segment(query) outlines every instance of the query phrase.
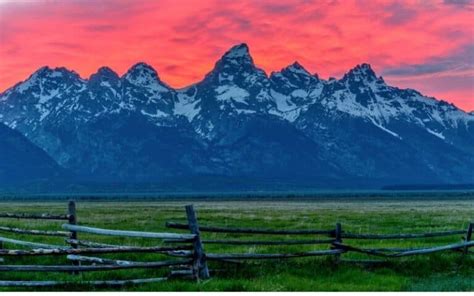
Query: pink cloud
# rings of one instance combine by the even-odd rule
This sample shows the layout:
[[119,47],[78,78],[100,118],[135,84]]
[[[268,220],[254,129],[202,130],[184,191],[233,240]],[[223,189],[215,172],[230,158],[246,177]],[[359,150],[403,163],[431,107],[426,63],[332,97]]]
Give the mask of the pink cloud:
[[[268,72],[277,70],[297,60],[312,72],[317,72],[321,77],[339,76],[358,63],[369,62],[380,73],[403,66],[420,66],[452,55],[464,47],[474,44],[474,23],[471,4],[452,1],[320,1],[298,0],[275,1],[161,0],[118,1],[104,0],[85,1],[74,0],[68,1],[6,2],[0,5],[0,89],[3,90],[24,79],[35,70],[44,65],[69,67],[86,77],[105,64],[122,74],[136,61],[144,61],[154,66],[162,79],[173,86],[180,87],[195,82],[211,70],[216,60],[232,45],[242,42],[248,43],[256,63]],[[388,75],[387,80],[403,87],[419,88],[422,92],[451,101],[465,109],[474,109],[473,75],[466,75],[466,70],[453,69],[441,69],[437,78],[426,78],[426,74]]]

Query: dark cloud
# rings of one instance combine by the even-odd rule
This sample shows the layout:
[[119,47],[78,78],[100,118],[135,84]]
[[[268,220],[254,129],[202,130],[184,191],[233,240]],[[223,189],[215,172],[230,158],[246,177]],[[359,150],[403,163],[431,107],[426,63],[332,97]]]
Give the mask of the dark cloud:
[[288,3],[284,3],[270,2],[271,3],[260,2],[259,7],[266,12],[270,14],[280,14],[285,15],[295,10],[296,9],[296,5]]
[[60,16],[65,16],[74,19],[100,19],[106,17],[119,17],[127,13],[131,15],[147,11],[148,7],[142,3],[142,5],[135,5],[139,1],[121,0],[78,0],[56,1],[37,1],[33,0],[17,1],[13,0],[4,2],[0,1],[1,6],[0,15],[22,14],[26,13],[32,15],[38,18],[48,18]]
[[391,14],[389,17],[385,18],[383,22],[388,25],[401,25],[411,21],[412,20],[417,16],[417,14],[416,10],[409,8],[406,4],[399,2],[393,2],[385,7],[385,10],[389,11]]
[[337,36],[341,38],[343,37],[343,32],[340,27],[334,24],[328,24],[323,26],[330,31],[332,33]]
[[202,39],[209,38],[213,39],[218,37],[221,39],[232,39],[232,32],[252,32],[261,30],[263,28],[256,27],[248,16],[240,11],[231,7],[221,7],[219,10],[203,12],[198,15],[194,15],[186,18],[181,22],[173,27],[179,39],[192,39],[194,42],[203,41]]
[[169,66],[165,66],[163,69],[166,71],[171,71],[169,72],[175,71],[181,68],[177,65],[167,65]]
[[70,49],[84,49],[84,46],[81,45],[76,43],[63,42],[59,42],[58,41],[54,42],[48,42],[47,44],[50,46],[59,48]]
[[88,25],[84,27],[85,30],[91,32],[108,32],[117,30],[121,29],[118,26],[105,24],[91,24],[93,25]]
[[326,51],[333,52],[342,52],[346,49],[343,47],[332,47],[330,48]]
[[458,6],[458,7],[467,8],[472,8],[474,5],[474,0],[444,0],[443,3],[447,5]]
[[169,39],[172,43],[176,43],[189,44],[194,40],[194,38],[186,37],[187,38],[181,37],[174,37]]
[[15,45],[16,46],[5,46],[0,48],[0,50],[4,52],[7,55],[12,55],[19,54],[21,50],[21,48],[20,47]]
[[432,58],[425,62],[420,64],[402,65],[397,67],[386,69],[383,74],[389,76],[411,76],[440,73],[450,71],[457,71],[474,70],[474,44],[469,44],[459,48],[451,54],[443,57],[438,57]]
[[324,6],[334,5],[334,1],[326,1],[304,0],[289,0],[285,1],[254,1],[255,5],[258,10],[268,15],[281,15],[288,16],[288,14],[297,13],[300,15],[302,10],[307,11],[314,12],[314,10],[320,9]]

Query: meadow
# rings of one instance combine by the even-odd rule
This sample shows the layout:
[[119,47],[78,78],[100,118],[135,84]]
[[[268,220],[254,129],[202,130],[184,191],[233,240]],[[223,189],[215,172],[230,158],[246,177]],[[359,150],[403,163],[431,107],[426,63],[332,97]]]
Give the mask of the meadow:
[[[466,229],[469,222],[474,220],[474,203],[472,198],[430,199],[334,199],[320,199],[208,200],[120,201],[77,201],[78,224],[111,229],[169,232],[188,232],[166,228],[165,221],[186,222],[184,204],[194,204],[200,224],[217,226],[256,227],[275,229],[333,229],[336,222],[340,222],[344,230],[353,233],[416,233],[460,229]],[[210,279],[197,282],[187,279],[177,279],[156,283],[127,286],[119,289],[133,291],[474,291],[474,255],[461,255],[457,252],[443,252],[435,254],[391,259],[379,266],[359,265],[343,262],[334,265],[334,257],[313,257],[283,260],[247,261],[242,264],[208,262],[213,273]],[[116,288],[96,288],[73,283],[79,281],[155,277],[165,275],[168,270],[149,269],[82,273],[78,275],[63,273],[0,272],[0,280],[68,280],[73,284],[60,288],[36,288],[33,290],[116,290]],[[382,248],[389,247],[413,248],[461,242],[460,234],[449,237],[391,240],[351,240],[351,245]],[[205,244],[205,251],[211,253],[262,253],[295,252],[319,249],[329,249],[329,245],[279,246],[225,246],[213,244]],[[0,205],[0,212],[49,213],[65,214],[67,210],[67,201],[31,201],[25,202],[3,201]],[[0,226],[47,230],[60,230],[61,222],[22,220],[0,218]],[[149,239],[138,239],[90,235],[79,233],[80,239],[97,241],[114,244],[152,246],[160,243]],[[72,264],[63,257],[45,257],[5,258],[5,264]],[[1,232],[1,236],[45,243],[64,244],[64,238],[23,235]],[[101,256],[108,258],[142,261],[161,259],[159,254],[122,254]],[[203,239],[233,238],[262,239],[263,235],[251,235],[203,233]],[[269,236],[265,239],[311,239],[317,236]],[[369,258],[361,254],[350,253],[342,255],[342,259]],[[28,290],[26,288],[0,288],[0,291]],[[4,243],[7,248],[19,248],[10,244]]]

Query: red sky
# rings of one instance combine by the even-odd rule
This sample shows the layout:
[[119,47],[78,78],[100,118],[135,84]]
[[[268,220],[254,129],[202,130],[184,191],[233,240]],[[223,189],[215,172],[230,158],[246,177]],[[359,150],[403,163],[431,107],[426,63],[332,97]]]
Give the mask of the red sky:
[[264,1],[190,0],[115,0],[67,0],[57,1],[27,0],[0,0],[0,92],[27,77],[40,66],[64,66],[87,78],[101,66],[108,65],[120,74],[140,60],[154,66],[162,80],[177,88],[199,81],[211,69],[218,58],[233,45],[244,42],[248,44],[255,62],[269,73],[280,69],[297,60],[311,72],[317,73],[323,78],[338,77],[357,64],[367,62],[389,83],[397,86],[414,88],[425,94],[449,101],[466,110],[474,110],[474,0],[398,1],[349,0],[339,1],[281,0]]

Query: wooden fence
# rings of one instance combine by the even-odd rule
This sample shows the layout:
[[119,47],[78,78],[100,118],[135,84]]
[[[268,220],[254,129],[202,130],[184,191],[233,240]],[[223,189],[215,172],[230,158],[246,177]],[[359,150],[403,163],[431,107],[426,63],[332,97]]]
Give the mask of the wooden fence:
[[[192,207],[187,207],[188,221],[190,233],[186,234],[180,233],[163,233],[136,231],[114,230],[78,225],[77,221],[76,206],[75,201],[70,201],[68,205],[68,211],[65,215],[0,213],[0,218],[29,219],[52,220],[64,223],[61,231],[24,229],[0,226],[0,232],[8,232],[18,234],[65,237],[64,245],[55,245],[21,240],[0,236],[0,257],[47,256],[65,256],[72,263],[68,265],[10,265],[0,264],[0,271],[7,272],[68,272],[74,274],[93,271],[106,271],[126,269],[167,268],[171,269],[166,277],[125,280],[90,281],[77,283],[99,286],[119,286],[129,284],[149,283],[163,281],[173,277],[181,276],[198,279],[209,277],[209,271],[204,263],[203,247],[196,229],[197,221]],[[114,245],[100,243],[80,239],[80,233],[94,234],[96,235],[165,240],[172,240],[179,244],[146,247]],[[171,257],[173,259],[153,262],[140,262],[91,257],[92,254],[113,254],[115,253],[147,253],[160,254]],[[66,285],[71,283],[58,281],[0,281],[0,286],[25,286],[38,287]],[[18,245],[24,247],[21,249],[5,249],[5,243],[9,245]]]
[[[319,230],[295,230],[248,228],[239,228],[199,225],[197,215],[192,205],[185,206],[187,220],[185,223],[167,222],[166,227],[179,230],[186,230],[190,233],[164,233],[105,229],[79,225],[76,212],[76,205],[74,201],[69,201],[67,215],[0,213],[0,218],[27,219],[37,219],[67,222],[62,225],[62,230],[34,230],[0,226],[0,232],[5,232],[28,235],[65,237],[64,245],[54,245],[21,240],[0,236],[0,257],[38,256],[66,256],[71,265],[8,265],[0,264],[0,272],[68,272],[74,274],[95,271],[106,271],[126,269],[169,268],[168,275],[164,277],[124,280],[114,280],[73,282],[97,286],[120,286],[130,284],[150,283],[163,281],[175,277],[183,277],[197,280],[210,278],[210,273],[207,261],[215,261],[237,263],[248,260],[285,259],[302,257],[325,256],[332,256],[336,265],[341,262],[358,263],[376,263],[381,261],[373,260],[342,260],[342,254],[353,252],[384,258],[394,258],[427,254],[444,251],[455,251],[467,255],[474,254],[469,249],[474,246],[472,238],[473,223],[469,223],[467,230],[457,230],[410,234],[357,234],[344,231],[340,222],[333,229]],[[351,244],[351,240],[389,240],[446,237],[464,234],[463,241],[441,246],[411,249],[403,248],[364,248]],[[326,249],[319,249],[297,252],[271,253],[206,253],[203,246],[208,244],[229,245],[266,245],[270,246],[311,245],[327,245]],[[147,247],[114,245],[80,239],[80,233],[108,236],[154,239],[162,240],[162,245]],[[168,260],[149,262],[141,262],[112,259],[90,256],[114,253],[148,253],[161,254],[172,258]],[[245,234],[249,236],[298,236],[298,239],[205,239],[203,233]],[[64,281],[0,281],[0,286],[46,287],[72,284]],[[5,249],[5,243],[9,245],[20,245],[22,249]],[[310,236],[312,239],[301,239],[300,236]],[[0,263],[4,260],[0,258]]]
[[[270,259],[281,259],[298,257],[321,256],[334,256],[336,262],[341,261],[341,255],[348,252],[355,252],[378,257],[389,258],[410,256],[427,254],[450,250],[455,251],[460,251],[465,254],[473,254],[468,249],[474,245],[474,241],[472,241],[472,230],[474,223],[469,223],[467,230],[455,230],[436,232],[409,234],[357,234],[343,231],[341,223],[336,223],[334,229],[320,230],[279,230],[255,228],[239,228],[208,226],[201,225],[198,231],[203,232],[232,234],[263,235],[294,235],[303,236],[301,235],[321,236],[321,239],[275,240],[253,240],[215,239],[211,240],[201,239],[204,244],[239,245],[309,245],[326,244],[329,246],[328,250],[316,250],[304,252],[292,253],[253,254],[222,254],[206,253],[205,258],[209,260],[247,260]],[[388,240],[411,239],[441,237],[446,237],[465,234],[462,242],[440,246],[411,249],[407,248],[391,248],[375,249],[358,247],[345,243],[346,240]],[[187,229],[188,225],[184,223],[171,222],[167,222],[165,226],[175,229]],[[350,260],[346,262],[358,263],[358,261]],[[361,259],[361,263],[366,262]]]

